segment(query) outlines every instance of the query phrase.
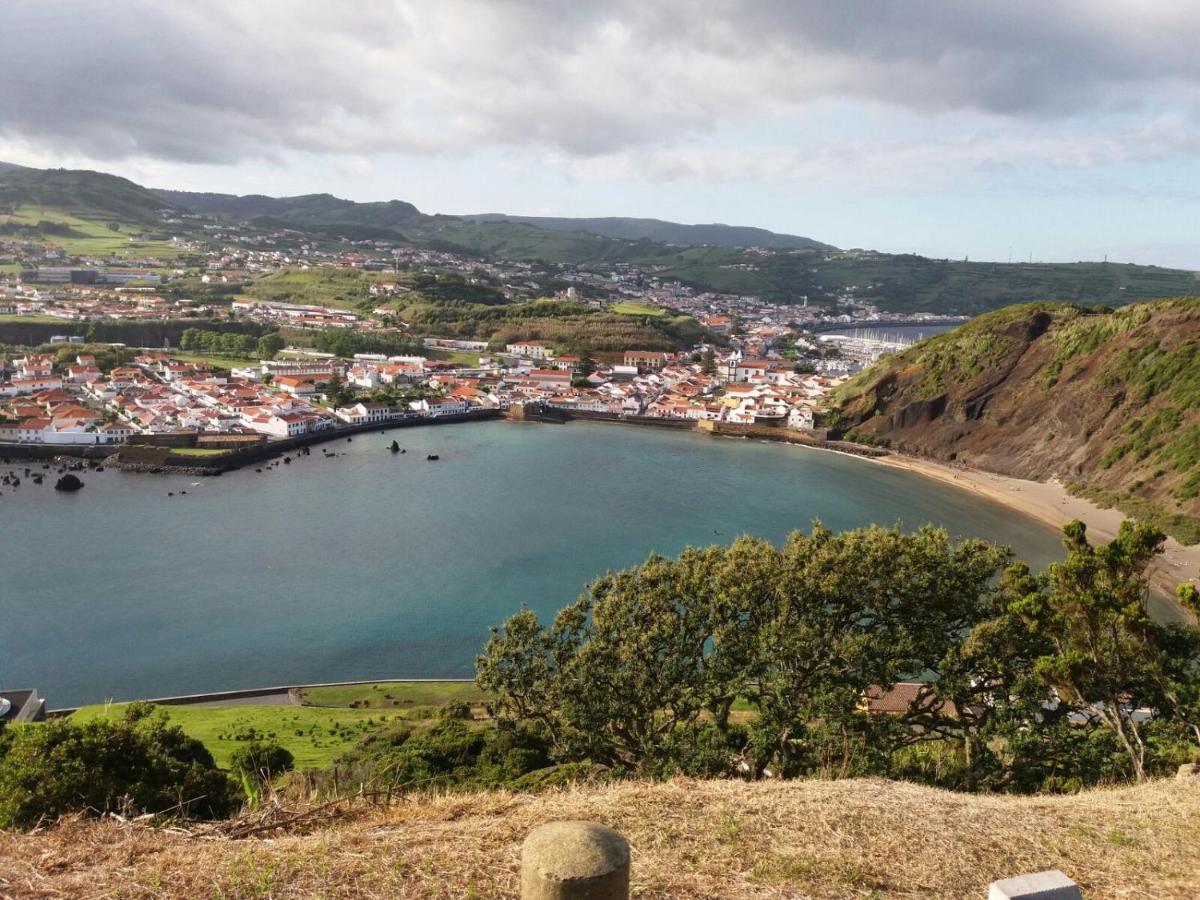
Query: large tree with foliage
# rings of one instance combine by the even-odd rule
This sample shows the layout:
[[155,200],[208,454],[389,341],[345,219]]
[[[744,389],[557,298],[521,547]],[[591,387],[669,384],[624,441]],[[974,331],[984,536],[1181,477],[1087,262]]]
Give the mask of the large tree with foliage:
[[[1055,790],[1159,770],[1189,753],[1182,739],[1200,723],[1200,631],[1190,625],[1159,625],[1146,613],[1143,568],[1161,545],[1161,535],[1129,524],[1111,545],[1092,549],[1078,524],[1066,527],[1067,559],[1041,575],[1011,560],[1007,550],[981,541],[953,542],[943,529],[925,528],[912,533],[873,527],[836,534],[818,524],[808,533],[793,533],[782,547],[744,537],[728,547],[688,548],[674,561],[653,555],[642,565],[601,578],[545,627],[526,609],[495,631],[477,665],[477,682],[494,697],[493,710],[502,721],[540,730],[557,760],[599,762],[623,771],[769,774],[890,774],[968,789]],[[868,714],[869,703],[904,681],[906,704],[885,716]],[[1139,707],[1157,717],[1146,725]]]
[[1034,668],[1062,701],[1112,731],[1128,758],[1133,775],[1139,780],[1145,779],[1147,746],[1143,736],[1143,723],[1148,716],[1164,714],[1179,716],[1200,737],[1196,713],[1197,645],[1195,628],[1163,626],[1153,620],[1147,608],[1149,587],[1143,573],[1153,557],[1161,551],[1165,535],[1148,525],[1123,522],[1114,541],[1095,547],[1087,541],[1085,525],[1076,519],[1064,527],[1065,562],[1052,564],[1042,576],[1027,583],[1027,590],[1014,601],[1013,609],[1050,642],[1051,650],[1034,660]]

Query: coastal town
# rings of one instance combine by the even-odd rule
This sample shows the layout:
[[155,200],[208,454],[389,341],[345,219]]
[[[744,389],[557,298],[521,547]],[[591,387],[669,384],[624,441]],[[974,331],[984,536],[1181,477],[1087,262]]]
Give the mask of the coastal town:
[[[0,241],[0,326],[38,326],[38,338],[0,346],[0,444],[70,447],[151,443],[191,434],[195,453],[207,447],[214,455],[241,447],[372,424],[406,423],[479,413],[534,409],[570,416],[718,422],[815,433],[824,399],[841,381],[903,342],[830,329],[919,324],[935,317],[882,314],[854,285],[839,292],[831,305],[779,304],[755,296],[704,291],[625,262],[607,267],[498,262],[386,241],[314,242],[292,234],[205,223],[204,239],[172,237],[163,256],[152,255],[135,234],[121,260],[68,253],[51,241]],[[566,311],[646,322],[669,315],[691,323],[699,340],[671,349],[610,345],[594,352],[586,340],[507,339],[503,329],[484,337],[466,337],[402,319],[413,298],[447,282],[470,294],[494,293],[498,302],[566,307]],[[287,290],[314,280],[354,284],[361,295],[331,303],[300,302],[305,290]],[[136,337],[181,325],[158,346]],[[277,284],[279,290],[255,292],[256,286]]]
[[480,356],[475,365],[461,365],[417,355],[388,357],[359,353],[349,360],[314,355],[268,360],[227,370],[173,358],[169,352],[139,351],[128,363],[103,371],[92,352],[69,356],[35,353],[0,361],[6,380],[0,383],[0,442],[76,446],[119,444],[145,437],[188,433],[205,436],[257,436],[266,441],[339,429],[346,426],[416,420],[532,405],[568,413],[603,413],[618,417],[707,420],[813,430],[815,410],[840,377],[798,371],[781,358],[752,359],[707,348],[692,354],[628,350],[619,363],[596,363],[529,342],[510,345],[501,353]]

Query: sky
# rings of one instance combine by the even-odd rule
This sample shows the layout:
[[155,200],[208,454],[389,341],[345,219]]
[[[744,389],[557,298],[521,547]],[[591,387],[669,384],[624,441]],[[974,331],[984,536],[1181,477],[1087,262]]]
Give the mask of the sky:
[[620,215],[759,226],[836,244],[948,258],[1127,261],[1200,268],[1200,3],[1179,0],[593,0],[0,0],[0,160],[38,167],[90,168],[116,173],[152,187],[280,195],[326,192],[355,200],[407,199],[425,212],[581,216]]

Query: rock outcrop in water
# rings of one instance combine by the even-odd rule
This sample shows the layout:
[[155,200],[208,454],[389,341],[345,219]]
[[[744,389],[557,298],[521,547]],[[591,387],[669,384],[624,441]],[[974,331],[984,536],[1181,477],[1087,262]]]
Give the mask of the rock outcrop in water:
[[55,491],[70,492],[74,492],[79,490],[84,487],[84,484],[75,474],[67,473],[57,480],[54,487]]

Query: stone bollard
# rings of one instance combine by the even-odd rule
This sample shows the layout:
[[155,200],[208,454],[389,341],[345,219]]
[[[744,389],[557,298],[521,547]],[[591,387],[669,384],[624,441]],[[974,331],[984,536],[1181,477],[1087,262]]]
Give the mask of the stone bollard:
[[988,900],[1082,900],[1082,895],[1075,882],[1059,870],[1050,870],[992,882],[989,886]]
[[525,840],[522,853],[521,880],[521,900],[628,900],[630,879],[630,851],[628,843],[618,832],[604,825],[581,821],[560,821],[541,826],[532,831]]

